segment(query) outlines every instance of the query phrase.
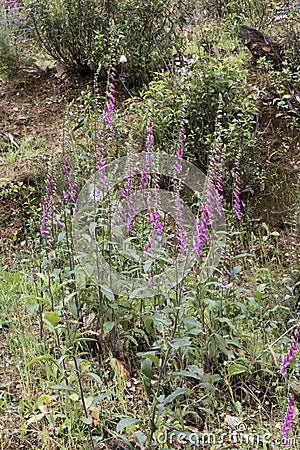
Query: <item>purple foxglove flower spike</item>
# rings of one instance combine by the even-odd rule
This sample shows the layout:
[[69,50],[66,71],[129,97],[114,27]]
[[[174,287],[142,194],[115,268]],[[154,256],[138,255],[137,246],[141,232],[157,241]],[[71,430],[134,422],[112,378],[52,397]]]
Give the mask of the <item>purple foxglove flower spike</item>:
[[285,421],[282,428],[282,433],[285,438],[285,444],[288,448],[289,444],[289,440],[288,437],[287,437],[290,430],[291,425],[293,420],[293,412],[294,396],[292,395],[291,394],[288,401],[288,405],[285,418]]

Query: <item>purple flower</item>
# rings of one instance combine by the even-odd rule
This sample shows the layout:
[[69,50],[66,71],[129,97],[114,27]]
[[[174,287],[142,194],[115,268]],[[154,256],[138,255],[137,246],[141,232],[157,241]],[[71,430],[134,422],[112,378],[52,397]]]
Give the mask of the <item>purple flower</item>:
[[183,254],[185,251],[185,237],[183,231],[183,225],[182,227],[183,221],[183,209],[181,199],[178,191],[177,193],[176,199],[177,215],[177,222],[176,222],[178,229],[177,237],[179,244],[180,250]]
[[113,114],[115,107],[115,87],[114,83],[115,75],[114,69],[112,67],[110,75],[112,82],[108,81],[107,84],[107,89],[106,96],[107,100],[106,105],[106,111],[105,113],[104,111],[102,116],[105,123],[106,121],[109,130],[113,132],[113,123],[112,125]]
[[289,441],[287,437],[290,430],[290,427],[293,420],[293,412],[294,396],[292,395],[291,394],[288,401],[288,405],[285,418],[285,421],[282,428],[282,433],[285,438],[285,445],[288,446],[289,446]]
[[199,217],[196,218],[196,222],[197,236],[196,240],[193,244],[194,249],[197,260],[200,256],[202,251],[203,246],[210,240],[206,234],[206,231],[209,227],[209,212],[206,206],[202,204],[202,209],[203,217],[202,222]]
[[123,197],[123,201],[126,201],[128,210],[126,215],[123,211],[122,217],[123,223],[124,224],[126,224],[128,230],[131,230],[133,225],[133,221],[136,214],[133,187],[133,181],[132,183],[130,168],[129,169],[124,186],[122,190],[121,191],[121,196]]
[[102,158],[105,156],[105,151],[103,143],[103,132],[101,129],[98,133],[98,140],[96,144],[96,150],[94,154],[94,157],[96,162],[96,166],[98,170],[100,177],[101,184],[104,186],[108,186],[107,185],[104,173],[103,174],[103,169],[105,165],[105,163]]
[[68,184],[68,191],[63,191],[63,197],[65,201],[68,201],[69,198],[73,203],[76,203],[76,197],[77,193],[72,180],[70,176],[70,169],[69,164],[70,154],[68,148],[64,159],[63,173],[67,176],[66,177]]
[[290,363],[294,356],[297,350],[297,344],[299,337],[300,329],[300,325],[298,325],[293,341],[285,358],[283,359],[281,372],[284,376],[286,373],[286,369],[290,364]]
[[33,281],[35,282],[37,281],[36,268],[37,267],[35,263],[32,265],[32,271]]
[[185,129],[184,124],[182,121],[181,128],[181,129],[179,141],[177,146],[177,150],[176,157],[177,155],[177,160],[175,164],[175,169],[178,174],[181,172],[182,168],[183,152],[184,148],[185,134]]
[[[147,139],[146,143],[147,147],[147,151],[151,154],[151,148],[153,137],[153,120],[151,116],[151,114],[146,128],[147,135]],[[151,164],[151,161],[148,163]]]
[[240,153],[235,160],[234,173],[234,186],[233,191],[235,207],[236,216],[238,220],[241,220],[241,206],[240,195],[241,191],[240,187],[241,183],[240,174]]

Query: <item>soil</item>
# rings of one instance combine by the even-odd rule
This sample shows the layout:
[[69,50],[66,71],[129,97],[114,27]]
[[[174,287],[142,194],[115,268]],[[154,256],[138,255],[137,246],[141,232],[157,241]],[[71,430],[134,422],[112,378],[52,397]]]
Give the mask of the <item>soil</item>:
[[[41,70],[26,75],[25,80],[12,84],[0,79],[0,188],[2,192],[0,203],[0,225],[1,229],[0,242],[0,252],[8,245],[25,245],[21,231],[22,226],[21,222],[22,218],[19,214],[14,214],[30,194],[30,187],[36,184],[37,178],[41,176],[45,169],[45,164],[52,154],[61,147],[67,107],[78,99],[82,91],[92,84],[91,76],[76,76],[67,72],[60,65],[51,69]],[[42,158],[40,154],[35,156],[27,155],[19,155],[20,144],[28,140],[30,147],[44,145],[44,154]],[[20,196],[13,195],[15,191],[20,191]],[[8,152],[10,153],[12,161],[8,162]],[[18,155],[15,161],[14,155]]]

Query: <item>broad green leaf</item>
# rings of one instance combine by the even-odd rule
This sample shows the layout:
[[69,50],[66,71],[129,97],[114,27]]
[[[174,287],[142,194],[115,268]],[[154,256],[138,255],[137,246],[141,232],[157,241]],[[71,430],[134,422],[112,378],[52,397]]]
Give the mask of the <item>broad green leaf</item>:
[[58,243],[61,243],[63,240],[66,234],[66,233],[67,232],[63,231],[61,232],[60,232],[57,239]]
[[115,298],[113,291],[106,285],[101,285],[100,287],[101,291],[109,301],[114,302]]
[[125,428],[134,424],[138,422],[138,419],[129,417],[125,418],[122,418],[118,423],[116,427],[116,431],[119,432],[123,430]]
[[142,372],[147,378],[152,379],[152,362],[150,359],[146,358],[143,358],[141,362],[141,370]]
[[60,319],[59,315],[55,312],[46,312],[44,315],[44,320],[48,322],[55,328],[57,326],[60,321]]
[[177,388],[174,392],[165,398],[164,403],[165,405],[170,403],[172,402],[179,396],[189,392],[190,391],[186,388]]
[[183,347],[190,346],[190,340],[187,338],[175,338],[173,342],[170,343],[171,347],[177,350]]
[[172,377],[179,376],[183,376],[193,378],[198,380],[202,380],[202,378],[200,376],[193,372],[189,371],[180,371],[178,372],[173,372],[171,376]]
[[142,356],[143,359],[148,359],[152,361],[155,365],[157,367],[159,367],[159,359],[155,354],[151,352],[146,352],[148,353],[143,353]]
[[88,376],[89,376],[95,380],[98,384],[102,384],[102,381],[100,377],[96,374],[92,372],[87,372],[87,373],[83,375]]
[[115,324],[115,322],[110,321],[105,321],[107,322],[104,322],[103,327],[103,331],[106,335],[107,334],[114,328]]
[[26,367],[28,367],[33,364],[44,360],[49,360],[54,361],[54,360],[53,356],[49,354],[44,354],[46,355],[40,355],[42,356],[35,357],[30,361],[26,363]]
[[30,424],[34,424],[38,422],[44,418],[46,414],[46,413],[42,412],[44,413],[42,413],[35,415],[28,419],[28,421],[26,423],[27,426],[32,425]]
[[85,416],[82,416],[82,422],[86,424],[87,425],[91,425],[93,418],[91,417],[86,418]]
[[75,391],[73,387],[68,385],[53,385],[49,387],[52,389],[63,390],[73,392]]
[[145,317],[143,320],[147,333],[151,335],[153,337],[155,337],[155,329],[154,322],[153,318],[149,317]]
[[140,431],[136,431],[136,432],[131,433],[135,436],[137,445],[142,449],[146,448],[144,446],[144,445],[147,439],[147,437],[144,433]]
[[228,369],[227,373],[229,377],[235,375],[244,373],[248,371],[247,367],[244,366],[239,364],[233,364],[229,366]]

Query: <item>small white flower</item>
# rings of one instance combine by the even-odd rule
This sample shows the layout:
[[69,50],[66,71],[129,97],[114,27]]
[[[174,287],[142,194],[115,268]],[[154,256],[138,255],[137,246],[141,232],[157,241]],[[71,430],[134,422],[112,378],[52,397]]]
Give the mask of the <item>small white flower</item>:
[[125,55],[121,55],[120,58],[119,62],[122,63],[126,63],[127,61],[127,57]]

